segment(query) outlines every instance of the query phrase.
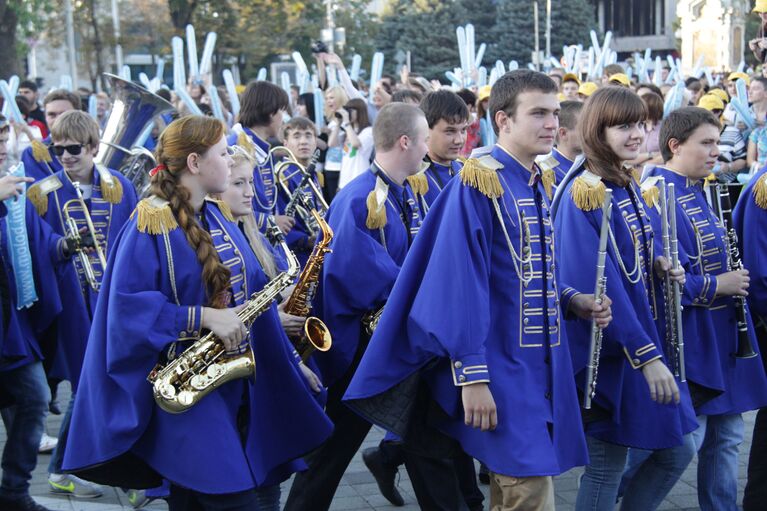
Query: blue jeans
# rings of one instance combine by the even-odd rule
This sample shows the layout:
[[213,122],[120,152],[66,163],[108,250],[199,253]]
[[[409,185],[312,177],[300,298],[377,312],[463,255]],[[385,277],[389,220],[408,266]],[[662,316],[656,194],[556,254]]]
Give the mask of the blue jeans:
[[280,511],[280,499],[281,493],[280,484],[274,484],[276,485],[267,486],[256,489],[256,505],[253,509],[253,511]]
[[692,433],[698,453],[698,467],[697,480],[699,507],[704,511],[737,511],[738,487],[738,463],[739,445],[743,442],[744,428],[743,417],[739,414],[728,415],[698,416],[699,428]]
[[[676,447],[651,451],[644,451],[647,455],[644,460],[635,465],[635,472],[626,486],[621,506],[621,511],[650,511],[657,508],[674,485],[694,456],[696,450],[690,434],[684,436],[684,443]],[[629,451],[627,447],[609,443],[586,436],[590,462],[586,467],[576,502],[576,511],[611,511],[615,509],[620,484],[624,472]],[[631,449],[632,453],[637,450]]]
[[75,398],[75,394],[73,393],[67,407],[66,412],[62,421],[58,435],[58,443],[52,454],[48,469],[49,474],[62,474],[62,466],[72,415]]
[[14,401],[12,412],[8,414],[11,424],[6,423],[7,439],[2,456],[2,480],[0,491],[2,495],[12,497],[28,494],[31,474],[36,465],[39,446],[44,427],[45,416],[51,396],[41,361],[35,362],[12,370],[0,372],[0,392],[10,395]]

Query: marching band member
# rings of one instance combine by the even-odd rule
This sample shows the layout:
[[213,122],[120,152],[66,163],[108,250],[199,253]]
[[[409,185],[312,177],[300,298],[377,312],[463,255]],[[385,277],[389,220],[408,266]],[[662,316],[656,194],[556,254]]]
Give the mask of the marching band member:
[[422,112],[417,107],[401,103],[394,103],[381,108],[373,132],[377,158],[369,170],[352,181],[337,194],[327,215],[328,224],[335,233],[324,262],[315,308],[333,334],[333,349],[324,353],[316,352],[313,358],[319,367],[324,384],[329,385],[326,412],[335,425],[333,435],[320,449],[308,456],[309,471],[296,475],[285,510],[315,510],[328,509],[345,470],[372,425],[340,402],[369,340],[360,322],[367,313],[377,310],[385,303],[409,248],[420,226],[421,218],[417,203],[407,182],[407,177],[416,173],[427,151],[428,126]]
[[282,215],[275,215],[275,205],[277,198],[277,186],[274,174],[275,161],[274,156],[270,154],[271,141],[279,137],[285,111],[288,107],[288,97],[285,91],[272,83],[261,81],[255,81],[250,83],[242,94],[239,121],[233,128],[234,134],[230,136],[228,142],[230,146],[237,144],[253,152],[257,163],[254,170],[255,195],[253,201],[254,212],[260,230],[264,233],[268,225],[267,218],[272,216],[284,234],[290,232],[295,222],[293,218]]
[[[738,446],[743,440],[743,421],[741,413],[767,405],[767,381],[760,357],[736,358],[738,339],[735,309],[731,296],[748,295],[749,277],[747,270],[728,271],[729,247],[724,229],[709,205],[703,189],[703,181],[710,173],[717,160],[720,123],[713,114],[701,108],[690,107],[674,111],[665,119],[660,132],[660,148],[665,164],[655,168],[642,185],[643,193],[651,202],[656,202],[659,176],[675,186],[676,201],[670,214],[676,214],[679,258],[687,276],[682,295],[683,314],[684,356],[687,378],[700,427],[692,434],[698,454],[698,500],[703,511],[737,510]],[[660,311],[658,324],[664,331],[669,319]],[[754,337],[753,327],[749,324],[749,336]],[[635,457],[632,449],[629,466]]]
[[[767,253],[767,239],[764,235],[767,230],[767,166],[756,172],[740,195],[733,213],[734,225],[739,239],[743,263],[749,272],[750,284],[748,291],[748,302],[761,353],[767,351],[767,261],[764,257]],[[743,500],[743,510],[748,511],[756,511],[762,509],[767,495],[767,407],[762,407],[757,414],[753,432],[752,442],[748,465],[748,477]],[[767,4],[763,10],[767,13]],[[765,364],[765,356],[761,360]]]
[[[599,306],[591,296],[562,290],[554,262],[556,253],[548,202],[535,157],[552,151],[559,109],[556,84],[544,74],[526,70],[507,72],[491,88],[489,110],[499,142],[487,156],[467,160],[458,179],[452,179],[430,210],[387,302],[377,330],[346,395],[345,401],[352,409],[402,436],[408,451],[444,452],[457,446],[486,464],[491,472],[491,510],[554,509],[553,476],[588,461],[579,415],[567,340],[562,328],[567,310],[587,319],[593,315],[602,327],[610,321],[609,299]],[[456,496],[455,481],[443,480],[442,509],[465,509]],[[423,464],[419,477],[429,478],[429,464]]]
[[[22,158],[27,176],[33,177],[37,181],[50,176],[61,170],[62,166],[51,147],[51,137],[49,136],[40,143],[35,142],[23,152]],[[81,109],[80,97],[76,94],[59,88],[48,93],[44,100],[45,120],[50,131],[56,119],[68,111]]]
[[557,166],[554,168],[556,185],[560,184],[578,156],[582,154],[582,150],[578,128],[578,120],[584,103],[580,101],[565,101],[560,103],[559,126],[556,137],[556,145],[552,150],[552,155],[558,162]]
[[[317,147],[316,129],[314,123],[304,117],[294,117],[283,126],[281,139],[283,143],[295,156],[299,164],[307,171],[312,173],[311,178],[317,191],[322,189],[315,167],[311,168],[311,161]],[[299,214],[297,215],[292,229],[287,233],[286,238],[288,245],[297,257],[303,267],[309,257],[315,242],[317,233],[311,231]],[[291,164],[276,178],[283,179],[289,191],[294,194],[296,189],[301,183],[303,175],[298,166]],[[276,210],[280,214],[285,214],[285,208],[289,204],[291,197],[285,193],[282,186],[279,186]],[[315,209],[320,209],[319,199],[313,192],[311,188],[307,183],[304,187],[302,192]]]
[[30,189],[28,195],[40,215],[58,234],[63,235],[68,231],[67,216],[71,217],[79,229],[90,230],[88,215],[96,232],[90,233],[101,252],[88,255],[89,268],[78,257],[60,273],[58,284],[61,295],[65,297],[61,318],[56,325],[56,347],[51,375],[60,375],[71,382],[73,394],[61,427],[58,444],[53,454],[49,467],[49,483],[52,492],[88,497],[101,495],[101,489],[72,479],[62,473],[61,467],[73,405],[97,298],[107,256],[118,233],[127,221],[137,202],[136,192],[132,184],[120,173],[93,163],[99,147],[99,128],[95,120],[83,111],[67,111],[58,118],[51,128],[51,150],[61,162],[63,169],[37,182]]
[[[171,481],[169,510],[257,510],[257,488],[275,484],[290,474],[293,460],[317,446],[329,434],[331,426],[310,394],[272,304],[248,329],[237,314],[251,294],[262,289],[269,280],[225,204],[205,196],[226,191],[232,161],[228,153],[224,124],[210,117],[188,116],[173,122],[160,137],[150,197],[139,202],[134,215],[114,243],[113,254],[103,282],[104,292],[96,312],[74,416],[65,466],[103,483],[139,488],[157,486],[161,477]],[[170,414],[157,407],[145,379],[159,360],[172,360],[207,330],[216,335],[230,353],[253,349],[258,378],[238,378],[223,384],[182,414]],[[105,415],[114,418],[104,424]]]
[[[559,193],[563,197],[555,217],[555,230],[562,253],[581,253],[580,257],[564,257],[559,260],[563,280],[579,289],[594,285],[596,256],[602,218],[602,205],[606,188],[612,188],[613,213],[609,226],[609,238],[605,271],[607,292],[613,300],[614,321],[605,329],[593,407],[584,417],[590,462],[581,483],[576,504],[578,510],[613,510],[629,447],[653,450],[653,454],[639,469],[624,493],[622,510],[652,510],[659,505],[694,456],[694,445],[689,433],[697,427],[687,386],[677,382],[666,365],[654,319],[663,301],[655,295],[653,266],[665,272],[670,264],[653,249],[657,242],[632,172],[622,164],[636,157],[643,137],[644,104],[636,94],[623,87],[606,87],[594,93],[586,103],[580,118],[581,141],[586,159],[582,166],[569,172],[572,178]],[[577,382],[582,389],[589,352],[590,328],[587,323],[568,322],[566,326]],[[683,280],[683,271],[672,270],[673,279]]]

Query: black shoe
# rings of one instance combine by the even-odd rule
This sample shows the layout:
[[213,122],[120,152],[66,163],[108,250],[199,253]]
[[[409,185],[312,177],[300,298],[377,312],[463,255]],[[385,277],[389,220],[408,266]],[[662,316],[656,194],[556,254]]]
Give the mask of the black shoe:
[[56,399],[52,399],[49,404],[49,410],[51,414],[56,415],[61,415],[62,412]]
[[0,508],[4,511],[52,511],[47,508],[37,503],[28,494],[23,496],[12,498],[4,496],[0,496]]
[[490,483],[490,479],[489,472],[486,466],[482,463],[481,462],[478,477],[480,483],[484,485],[489,485]]
[[362,454],[363,461],[368,469],[374,477],[381,493],[392,505],[399,507],[404,505],[404,500],[395,485],[395,478],[398,472],[397,466],[393,467],[384,463],[381,458],[381,454],[378,447],[372,447],[364,450]]

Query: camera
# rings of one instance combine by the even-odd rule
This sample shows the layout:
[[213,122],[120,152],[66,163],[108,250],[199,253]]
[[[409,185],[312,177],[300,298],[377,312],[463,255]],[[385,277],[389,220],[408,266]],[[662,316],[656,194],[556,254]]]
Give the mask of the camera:
[[327,45],[323,42],[318,40],[311,44],[311,52],[315,54],[324,53],[328,53],[329,51]]

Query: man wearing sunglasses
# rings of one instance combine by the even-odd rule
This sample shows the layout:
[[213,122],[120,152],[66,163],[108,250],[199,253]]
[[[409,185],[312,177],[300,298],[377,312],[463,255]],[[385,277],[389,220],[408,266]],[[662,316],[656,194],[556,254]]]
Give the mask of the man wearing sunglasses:
[[[50,136],[41,142],[33,141],[32,145],[22,153],[22,160],[25,166],[26,175],[38,181],[52,175],[61,170],[62,166],[50,148],[51,140]],[[45,119],[50,130],[59,116],[71,110],[80,110],[82,104],[78,95],[62,89],[50,91],[44,100]]]
[[40,215],[60,236],[66,233],[65,208],[82,233],[88,231],[86,218],[78,198],[80,193],[91,218],[95,232],[88,232],[99,244],[104,258],[97,253],[87,254],[96,282],[86,279],[85,269],[80,258],[73,258],[71,265],[61,271],[58,284],[60,296],[65,297],[61,318],[66,318],[64,324],[56,326],[56,352],[53,358],[53,366],[59,374],[48,375],[70,380],[72,387],[72,396],[59,433],[59,442],[53,453],[49,469],[49,486],[53,493],[84,497],[99,497],[102,493],[101,488],[69,475],[62,474],[61,465],[66,444],[73,404],[85,351],[93,313],[111,244],[137,204],[137,197],[133,184],[118,172],[93,163],[99,147],[99,128],[97,122],[85,112],[77,110],[64,112],[52,125],[50,151],[57,157],[63,169],[38,181],[30,188],[28,196]]

